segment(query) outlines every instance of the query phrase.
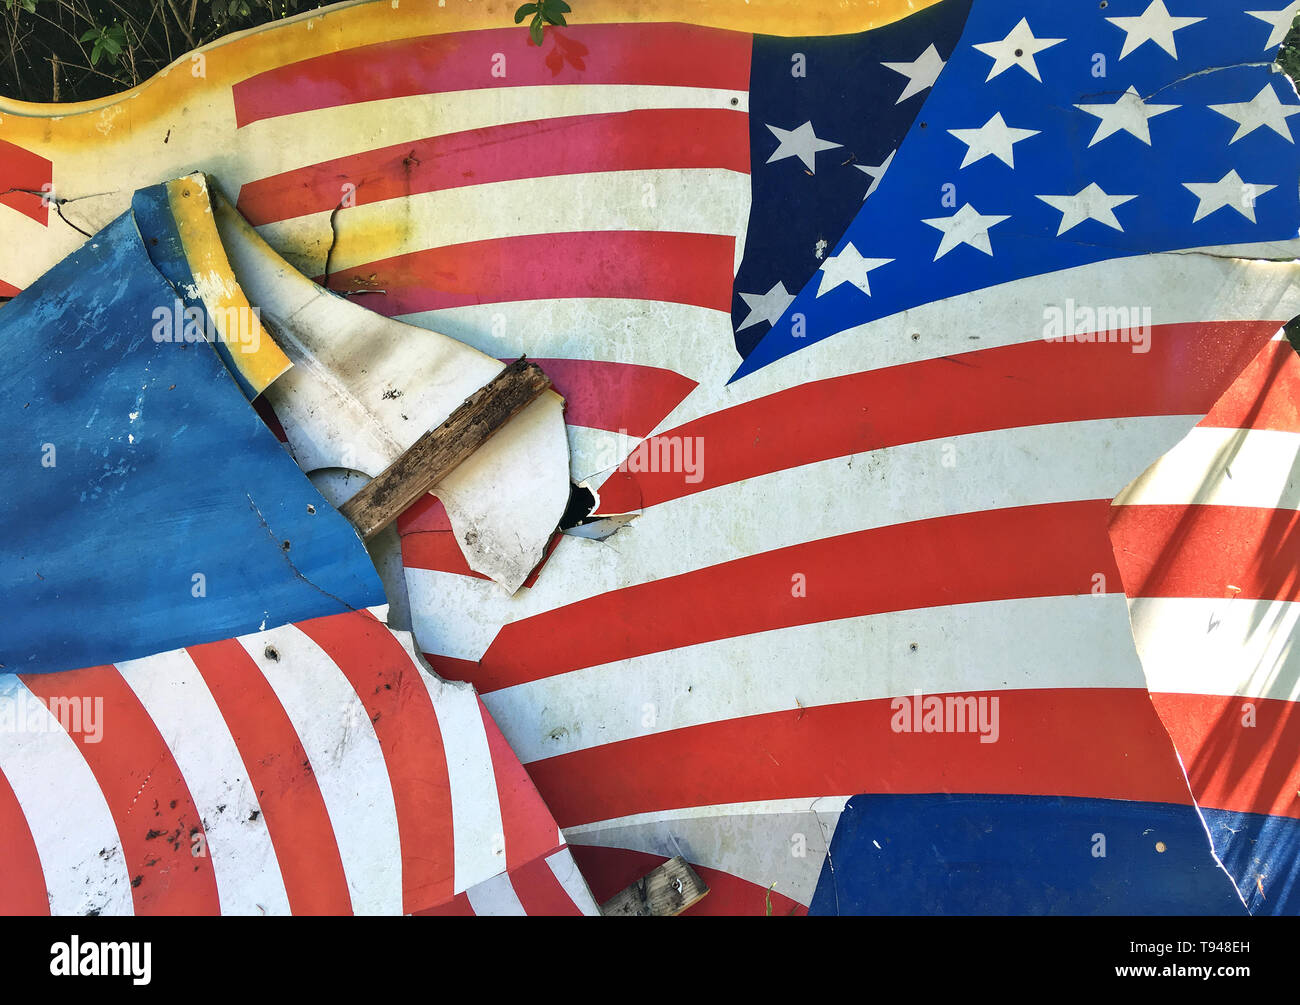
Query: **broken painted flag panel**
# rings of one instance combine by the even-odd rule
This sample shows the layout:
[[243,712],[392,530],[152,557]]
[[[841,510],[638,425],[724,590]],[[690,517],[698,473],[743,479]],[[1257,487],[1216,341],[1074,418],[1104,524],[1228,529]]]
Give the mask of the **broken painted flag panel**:
[[[5,463],[14,480],[6,494],[0,584],[8,612],[2,661],[7,672],[38,673],[126,660],[306,618],[384,603],[383,589],[353,528],[315,491],[265,427],[209,341],[185,341],[184,332],[164,329],[187,315],[174,309],[182,295],[152,264],[134,213],[126,213],[0,311],[0,332],[7,348],[1,376],[12,434],[5,439]],[[138,197],[159,214],[165,214],[167,188],[160,186]],[[206,317],[188,317],[206,327]]]
[[0,682],[0,841],[7,850],[0,911],[7,914],[101,915],[282,914],[392,914],[457,911],[481,914],[596,914],[597,908],[544,804],[470,686],[440,681],[422,669],[406,634],[391,631],[367,612],[335,615],[129,661],[55,674],[7,676]]
[[809,913],[815,915],[1225,915],[1245,915],[1245,909],[1210,852],[1200,818],[1192,806],[1033,796],[893,794],[853,796],[842,812]]
[[[929,288],[907,314],[874,314],[869,295],[890,265],[858,284],[834,232],[825,239],[846,279],[824,297],[862,325],[852,338],[826,339],[722,389],[736,365],[732,309],[772,285],[732,286],[742,247],[771,247],[750,229],[751,168],[801,171],[798,144],[811,140],[816,185],[843,139],[795,115],[776,132],[748,117],[756,49],[747,31],[848,34],[912,13],[902,3],[801,12],[786,24],[741,5],[702,4],[697,25],[588,24],[555,32],[541,53],[521,33],[489,27],[453,0],[439,20],[382,21],[381,3],[326,14],[311,35],[291,23],[212,49],[205,82],[173,75],[120,120],[104,109],[61,123],[5,116],[0,135],[49,162],[68,196],[104,191],[101,179],[212,159],[216,134],[241,205],[274,248],[324,281],[328,250],[338,238],[328,281],[387,313],[449,333],[498,358],[525,353],[566,371],[575,475],[603,472],[653,432],[628,469],[598,485],[603,513],[632,519],[606,542],[564,537],[530,587],[511,601],[468,572],[456,546],[407,550],[418,640],[445,672],[473,680],[600,883],[626,885],[663,857],[685,853],[715,889],[702,906],[762,914],[766,888],[782,912],[810,905],[840,812],[853,794],[889,791],[1058,796],[1191,806],[1191,795],[1137,664],[1105,525],[1109,500],[1202,415],[1278,324],[1296,313],[1294,266],[1250,261],[1252,252],[1035,262],[1027,277],[988,273],[975,233],[942,256],[997,291]],[[998,743],[941,733],[923,754],[888,728],[890,699],[924,691],[1001,697],[1009,711]],[[668,163],[582,138],[683,107],[718,127],[680,131]],[[1177,61],[1162,44],[1105,18],[1157,18],[1137,2],[1096,14],[1094,42],[1114,81],[1146,59]],[[992,152],[962,168],[964,140],[947,129],[998,139],[993,107],[967,121],[931,122],[921,86],[905,149],[922,135],[952,144],[947,175],[1016,169]],[[1250,27],[1254,63],[1269,57],[1264,19],[1216,8],[1203,24],[1169,27],[1175,37],[1218,27],[1228,62]],[[922,221],[954,214],[916,171],[898,172],[902,149],[885,174],[907,208],[935,202],[895,236],[942,236]],[[975,10],[1009,15],[994,35],[964,38],[942,59],[996,63],[982,46],[1007,40],[1026,11],[984,2]],[[968,82],[971,98],[1041,96],[1023,64]],[[1152,306],[1154,323],[1099,345],[1097,308]],[[1214,228],[1240,210],[1227,204],[1201,217],[1194,184],[1219,184],[1219,177],[1166,179],[1189,202],[1178,226]],[[917,51],[885,54],[893,102],[935,70]],[[1176,248],[1264,237],[1269,196],[1253,188],[1263,225],[1166,246]],[[18,222],[38,250],[77,238],[24,216]],[[1137,200],[1116,207],[1127,240],[1150,252],[1161,235],[1127,225]],[[1083,341],[1044,343],[1049,307]],[[593,0],[591,21],[635,20],[636,15]],[[1217,121],[1204,102],[1246,103],[1233,93],[1184,108],[1200,122]],[[1008,190],[1018,200],[1082,194],[1080,189]],[[8,257],[0,276],[19,286],[31,263]],[[298,31],[295,66],[269,41]],[[196,125],[156,144],[185,106]],[[1286,158],[1286,139],[1265,126],[1234,146],[1275,139]],[[1147,145],[1123,129],[1096,144],[1130,143],[1138,158]],[[547,154],[492,160],[496,143]],[[1079,96],[1078,103],[1119,102],[1128,80],[1108,94]],[[559,119],[575,142],[540,145]],[[505,53],[511,76],[491,76],[492,53]],[[1049,246],[1065,220],[1035,222]],[[94,165],[74,132],[95,137]],[[878,180],[837,161],[860,184]],[[392,181],[425,177],[421,192]],[[1153,137],[1175,114],[1152,118]]]
[[1252,913],[1294,914],[1300,905],[1300,727],[1294,711],[1300,698],[1300,658],[1295,649],[1300,553],[1300,359],[1281,333],[1264,348],[1199,425],[1114,500],[1110,532],[1126,592],[1134,636],[1155,708],[1177,747],[1213,845]]

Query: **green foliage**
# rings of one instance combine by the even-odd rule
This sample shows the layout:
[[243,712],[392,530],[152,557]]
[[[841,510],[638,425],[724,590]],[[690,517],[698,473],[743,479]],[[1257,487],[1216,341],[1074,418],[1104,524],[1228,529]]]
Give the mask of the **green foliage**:
[[115,22],[109,26],[92,28],[81,35],[80,42],[93,42],[90,58],[91,66],[97,66],[102,57],[107,56],[110,63],[116,66],[120,55],[127,46],[126,31],[120,23]]
[[1294,81],[1300,80],[1300,17],[1296,18],[1288,35],[1280,48],[1278,56],[1278,62],[1286,73]]
[[514,21],[519,25],[527,16],[532,15],[529,30],[532,43],[540,47],[543,41],[544,26],[547,24],[563,26],[567,24],[564,15],[573,9],[563,0],[540,0],[536,3],[525,3],[515,12]]

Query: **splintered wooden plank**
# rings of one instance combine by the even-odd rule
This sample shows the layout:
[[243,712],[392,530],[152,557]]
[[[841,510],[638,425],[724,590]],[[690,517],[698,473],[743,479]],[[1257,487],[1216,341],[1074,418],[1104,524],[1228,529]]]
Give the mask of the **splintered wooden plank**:
[[358,529],[364,539],[369,540],[464,461],[516,415],[551,386],[550,380],[538,366],[520,357],[467,399],[439,426],[425,433],[395,461],[340,508],[340,512]]
[[603,916],[676,916],[690,908],[708,894],[709,888],[682,857],[678,856],[664,863],[636,882],[630,885],[600,907]]

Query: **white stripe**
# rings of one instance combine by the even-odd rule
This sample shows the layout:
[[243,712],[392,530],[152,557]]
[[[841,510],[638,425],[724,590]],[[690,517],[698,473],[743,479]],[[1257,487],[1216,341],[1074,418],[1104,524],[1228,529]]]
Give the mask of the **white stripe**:
[[811,903],[839,817],[848,796],[798,798],[759,803],[730,804],[644,814],[585,825],[568,831],[575,844],[628,849],[669,857],[680,855],[697,865],[737,876],[765,889],[769,888],[806,906]]
[[715,108],[745,114],[748,108],[748,92],[681,86],[653,86],[614,84],[574,84],[482,89],[384,99],[296,113],[250,123],[233,135],[241,182],[264,177],[372,150],[413,142],[430,137],[517,122],[542,121],[563,117],[651,109]]
[[77,746],[45,705],[24,686],[16,675],[0,676],[0,770],[9,781],[26,819],[42,865],[52,915],[82,916],[94,911],[102,915],[129,915],[133,913],[132,887],[116,827],[102,791]]
[[454,861],[454,893],[463,892],[506,869],[504,829],[498,791],[482,714],[476,695],[471,685],[440,681],[428,675],[422,675],[430,692],[446,755],[453,819]]
[[490,356],[501,359],[518,357],[596,360],[657,367],[677,372],[699,383],[724,385],[742,359],[735,349],[729,314],[702,307],[657,301],[592,298],[577,298],[474,305],[403,315],[399,320],[451,336]]
[[[336,217],[337,238],[330,256],[330,271],[340,271],[399,255],[456,244],[533,235],[595,231],[681,232],[736,237],[734,267],[738,267],[749,213],[749,175],[737,172],[707,168],[602,172],[519,179],[409,195],[343,209]],[[310,248],[324,269],[324,248],[315,247],[320,233],[328,233],[332,210],[259,226],[258,231],[272,247],[292,249],[300,256]],[[377,286],[384,287],[384,269],[377,267]]]
[[476,916],[523,916],[527,914],[513,887],[508,874],[503,873],[472,887],[465,891]]
[[[393,793],[377,736],[364,707],[350,683],[330,657],[294,625],[239,638],[238,640],[265,676],[299,736],[326,806],[348,882],[354,913],[361,915],[402,914],[401,851]],[[267,649],[273,649],[276,659],[268,658]]]
[[1171,505],[1194,504],[1300,510],[1300,478],[1295,461],[1300,454],[1300,433],[1263,429],[1242,429],[1198,426],[1115,499],[1115,505]]
[[800,797],[770,800],[746,801],[724,804],[675,808],[616,817],[566,828],[564,832],[566,839],[579,844],[599,843],[587,839],[603,831],[617,828],[632,827],[660,822],[670,823],[694,819],[730,816],[763,816],[796,814],[815,810],[819,814],[841,814],[851,795],[829,795],[816,797]]
[[460,574],[418,569],[407,566],[405,570],[413,633],[422,652],[461,659],[477,660],[483,655],[503,623],[502,605],[490,603],[497,597],[495,584]]
[[584,916],[600,916],[599,907],[581,874],[568,848],[563,848],[547,857],[546,864],[569,898]]
[[[554,551],[534,586],[510,598],[485,588],[493,585],[467,577],[436,576],[414,568],[407,571],[420,644],[435,653],[434,642],[447,638],[459,645],[459,658],[480,658],[471,645],[487,635],[487,626],[506,623],[618,589],[813,540],[900,523],[997,508],[1109,498],[1182,437],[1197,417],[1158,416],[1043,424],[906,444],[775,472],[671,500],[643,511],[624,529],[602,542],[568,538]],[[473,629],[449,624],[472,610]],[[790,518],[790,500],[802,500],[797,520]],[[702,458],[707,473],[709,453]],[[705,447],[724,448],[711,441]]]
[[1300,603],[1270,600],[1203,598],[1138,598],[1129,602],[1133,633],[1151,691],[1227,695],[1295,701],[1300,701],[1300,649],[1294,644],[1300,624]]
[[571,476],[576,483],[581,483],[588,478],[621,464],[642,441],[638,438],[623,433],[567,424]]
[[291,911],[275,851],[246,767],[211,692],[187,652],[183,649],[119,664],[119,670],[150,716],[176,761],[201,818],[208,852],[216,877],[222,913],[245,915],[289,915]]
[[[485,694],[484,701],[523,764],[602,745],[719,721],[820,706],[912,695],[917,688],[930,695],[1052,688],[1143,688],[1146,683],[1134,649],[1122,594],[1081,595],[962,604],[883,613],[779,629],[676,648],[548,677]],[[999,715],[1004,722],[1013,715],[1014,696],[1002,696]],[[791,674],[796,666],[816,667],[816,673]]]

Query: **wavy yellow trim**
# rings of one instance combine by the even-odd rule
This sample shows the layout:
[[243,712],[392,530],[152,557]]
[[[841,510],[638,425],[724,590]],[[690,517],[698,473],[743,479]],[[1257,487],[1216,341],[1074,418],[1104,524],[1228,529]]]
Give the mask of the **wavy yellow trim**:
[[[197,90],[214,89],[227,93],[230,85],[269,69],[331,52],[396,39],[467,30],[510,27],[520,0],[445,0],[445,7],[436,0],[366,0],[339,4],[224,37],[182,57],[150,79],[120,94],[92,101],[54,105],[0,99],[0,136],[23,145],[25,140],[49,139],[49,118],[60,122],[60,132],[74,129],[86,139],[101,141],[124,114],[134,126],[152,121],[164,108],[195,98]],[[722,29],[788,36],[846,34],[886,25],[933,5],[936,0],[622,0],[574,0],[573,24],[681,22]]]
[[167,182],[168,202],[179,231],[183,248],[200,297],[220,336],[228,345],[233,363],[257,395],[291,367],[291,362],[262,326],[234,276],[216,228],[205,177],[199,174]]

